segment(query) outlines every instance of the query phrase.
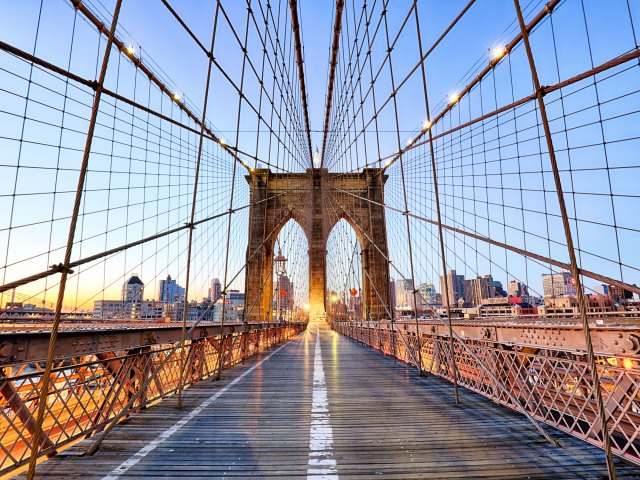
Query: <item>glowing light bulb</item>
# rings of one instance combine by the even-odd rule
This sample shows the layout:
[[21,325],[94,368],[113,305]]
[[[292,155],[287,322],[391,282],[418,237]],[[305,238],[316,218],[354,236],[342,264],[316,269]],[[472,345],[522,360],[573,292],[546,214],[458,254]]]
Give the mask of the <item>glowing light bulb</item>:
[[454,93],[450,94],[448,99],[450,104],[454,104],[459,101],[459,96],[457,93]]
[[225,139],[221,138],[219,140],[219,144],[223,146],[225,146],[227,143]]
[[624,358],[622,361],[622,365],[624,369],[628,370],[633,368],[634,364],[632,360],[628,358]]
[[387,167],[391,165],[392,164],[392,160],[388,160],[386,163],[386,165]]
[[134,46],[133,45],[130,45],[126,48],[126,52],[131,56],[133,56],[134,55],[136,51]]
[[423,128],[424,130],[428,130],[430,129],[432,125],[430,121],[428,120],[426,120],[423,124]]
[[319,152],[317,146],[313,158],[313,166],[317,168],[321,166],[321,161]]
[[491,50],[491,58],[494,60],[498,60],[507,54],[507,49],[503,46],[497,46],[492,49]]
[[409,139],[407,142],[407,146],[411,146],[413,142],[413,139]]
[[182,97],[180,93],[176,92],[175,92],[172,97],[175,101],[180,101]]

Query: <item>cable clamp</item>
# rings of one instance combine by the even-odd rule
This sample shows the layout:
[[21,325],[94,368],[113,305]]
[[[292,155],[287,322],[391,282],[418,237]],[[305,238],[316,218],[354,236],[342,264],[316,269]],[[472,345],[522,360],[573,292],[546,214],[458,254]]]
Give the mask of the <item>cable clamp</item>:
[[192,230],[195,229],[195,223],[193,222],[188,222],[184,224],[186,225],[185,226]]
[[535,93],[537,94],[539,93],[541,97],[544,97],[548,93],[547,90],[550,87],[546,86],[540,86],[539,90]]
[[60,263],[56,265],[55,264],[50,266],[49,268],[59,273],[63,273],[65,272],[68,274],[72,274],[75,272],[69,267],[68,267],[61,263]]

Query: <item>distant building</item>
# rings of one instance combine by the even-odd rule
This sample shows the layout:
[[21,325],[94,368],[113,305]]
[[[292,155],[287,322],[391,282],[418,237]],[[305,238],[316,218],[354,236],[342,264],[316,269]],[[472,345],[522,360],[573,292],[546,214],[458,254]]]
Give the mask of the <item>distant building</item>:
[[[444,305],[448,301],[450,306],[458,305],[460,298],[464,301],[465,293],[465,280],[463,275],[457,275],[455,270],[450,270],[446,275],[448,286],[448,290],[445,286],[445,276],[440,276],[440,289],[442,293],[442,301]],[[448,292],[448,298],[446,297]]]
[[508,292],[504,290],[502,283],[499,281],[495,280],[494,279],[493,284],[494,297],[508,297]]
[[159,301],[168,303],[171,302],[180,302],[184,301],[185,289],[179,285],[174,281],[169,274],[166,279],[159,281],[158,298]]
[[529,295],[527,286],[521,283],[514,279],[509,282],[508,287],[508,295],[514,297],[520,297]]
[[414,313],[416,306],[415,307],[414,284],[412,279],[400,279],[395,282],[395,293],[396,311],[404,313]]
[[[493,302],[479,306],[478,311],[480,317],[517,317],[525,315],[537,315],[538,309],[530,304],[513,302],[504,297],[497,297],[492,299]],[[521,297],[509,297],[509,299],[515,299]]]
[[6,302],[4,311],[15,312],[27,313],[34,314],[50,314],[55,312],[49,308],[39,307],[34,304],[19,302]]
[[122,290],[123,314],[123,318],[140,319],[142,315],[142,303],[144,296],[144,284],[139,277],[137,273],[134,273],[124,284]]
[[166,316],[170,316],[169,311],[165,302],[154,300],[144,300],[135,304],[138,309],[134,318],[128,310],[128,304],[120,300],[98,300],[94,302],[93,319],[103,319],[105,320],[122,319],[154,320]]
[[162,317],[167,316],[167,303],[159,300],[144,300],[144,284],[135,272],[123,285],[122,290],[122,295],[120,300],[113,300],[107,299],[94,301],[92,318],[109,320],[110,319],[154,320]]
[[348,308],[347,313],[351,315],[354,318],[361,319],[363,314],[363,304],[362,297],[359,295],[355,296],[350,296],[348,303]]
[[390,305],[390,310],[395,316],[396,306],[396,287],[395,280],[391,278],[390,283],[389,301]]
[[433,284],[423,283],[418,288],[418,292],[420,296],[424,303],[428,305],[433,305],[437,303],[437,292]]
[[577,292],[576,287],[575,280],[569,271],[565,271],[560,273],[546,274],[542,275],[543,292],[545,299],[556,298],[575,297]]
[[624,304],[635,299],[632,291],[624,289],[618,286],[612,285],[602,284],[601,288],[604,295],[608,297],[614,302],[620,304]]
[[466,304],[473,307],[481,305],[483,303],[483,299],[486,299],[495,297],[495,292],[494,281],[492,275],[486,275],[483,277],[478,276],[478,277],[474,279],[464,280],[464,296]]
[[283,275],[278,278],[274,300],[274,310],[279,313],[281,308],[284,313],[294,310],[294,287],[293,283],[287,275]]
[[[565,296],[567,297],[545,298],[545,307],[538,307],[538,310],[541,315],[556,317],[560,317],[564,316],[573,317],[577,316],[580,312],[579,304],[577,300],[574,296]],[[585,294],[584,298],[587,309],[587,313],[594,314],[599,314],[617,311],[612,301],[609,297],[602,295]]]
[[244,318],[245,300],[245,293],[240,292],[237,290],[229,290],[228,294],[225,296],[224,301],[222,298],[214,304],[212,317],[214,322],[219,322],[223,319],[222,314],[224,309],[224,323],[235,323],[242,322]]
[[221,282],[218,278],[214,278],[211,282],[211,286],[209,290],[209,300],[213,302],[216,302],[220,297],[222,290]]
[[123,310],[124,303],[120,300],[98,300],[94,301],[93,316],[94,319],[103,319],[105,320],[124,317],[124,308]]

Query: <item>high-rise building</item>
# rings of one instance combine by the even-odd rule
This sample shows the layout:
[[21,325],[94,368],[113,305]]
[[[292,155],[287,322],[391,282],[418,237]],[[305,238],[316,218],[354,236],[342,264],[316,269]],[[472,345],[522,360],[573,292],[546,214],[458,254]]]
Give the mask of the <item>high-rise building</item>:
[[624,289],[616,285],[612,285],[602,284],[602,290],[604,295],[608,297],[614,302],[619,304],[623,304],[630,300],[633,300],[634,296],[632,291]]
[[359,295],[354,297],[350,296],[348,303],[348,313],[352,314],[354,318],[362,318],[363,311],[362,306],[363,306],[362,297]]
[[294,309],[294,288],[293,283],[287,275],[278,276],[277,291],[275,297],[275,303],[274,308],[279,313],[281,308],[283,312],[286,312]]
[[482,277],[479,276],[474,279],[464,280],[464,286],[465,284],[464,293],[465,303],[475,307],[483,304],[483,300],[486,299],[495,297],[494,281],[492,275],[489,274]]
[[184,300],[185,289],[178,284],[169,274],[166,279],[159,281],[158,298],[159,301],[168,303],[175,302],[180,302]]
[[508,296],[508,292],[504,290],[502,283],[500,281],[494,280],[493,283],[494,297],[506,297]]
[[400,279],[395,282],[395,292],[396,310],[399,312],[405,312],[407,313],[416,311],[415,310],[414,284],[412,279]]
[[215,278],[211,281],[211,285],[209,291],[209,300],[213,302],[215,302],[220,297],[222,290],[221,283],[219,279]]
[[528,290],[527,286],[521,283],[514,279],[509,282],[508,287],[508,295],[513,297],[517,297],[528,296]]
[[[461,298],[464,299],[465,295],[465,280],[463,275],[457,275],[455,270],[451,270],[446,274],[448,286],[448,295],[449,305],[456,305]],[[445,276],[440,276],[440,284],[442,295],[442,303],[445,304],[447,300],[447,288],[445,288]]]
[[576,287],[575,280],[569,271],[565,271],[560,273],[546,274],[542,274],[543,293],[545,298],[575,297],[577,292]]
[[222,312],[224,308],[224,323],[235,323],[240,322],[244,319],[245,297],[245,293],[240,292],[237,290],[229,290],[224,301],[221,299],[217,302],[215,304],[213,308],[213,321],[220,322],[222,319]]
[[137,319],[141,318],[141,308],[144,292],[144,284],[139,277],[137,273],[134,273],[124,284],[122,290],[123,313],[123,317]]
[[437,292],[433,284],[429,283],[425,283],[418,286],[418,292],[424,303],[429,304],[427,305],[432,305],[436,303]]
[[389,295],[390,311],[394,315],[395,315],[396,309],[396,287],[395,280],[391,278],[390,283],[390,290]]

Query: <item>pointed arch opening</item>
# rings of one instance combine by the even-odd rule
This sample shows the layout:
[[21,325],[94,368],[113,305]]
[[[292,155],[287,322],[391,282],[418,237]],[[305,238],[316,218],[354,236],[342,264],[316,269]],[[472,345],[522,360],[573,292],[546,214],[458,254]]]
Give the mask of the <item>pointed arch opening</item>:
[[289,215],[282,223],[274,242],[272,251],[271,286],[271,312],[268,318],[275,322],[303,321],[308,315],[309,307],[309,248],[307,235],[294,215]]
[[338,320],[348,319],[355,320],[365,319],[368,309],[365,300],[365,279],[366,273],[363,269],[363,263],[362,259],[363,249],[362,241],[357,231],[346,218],[340,218],[331,230],[327,239],[326,260],[327,282],[325,292],[325,302],[327,314],[333,319]]

